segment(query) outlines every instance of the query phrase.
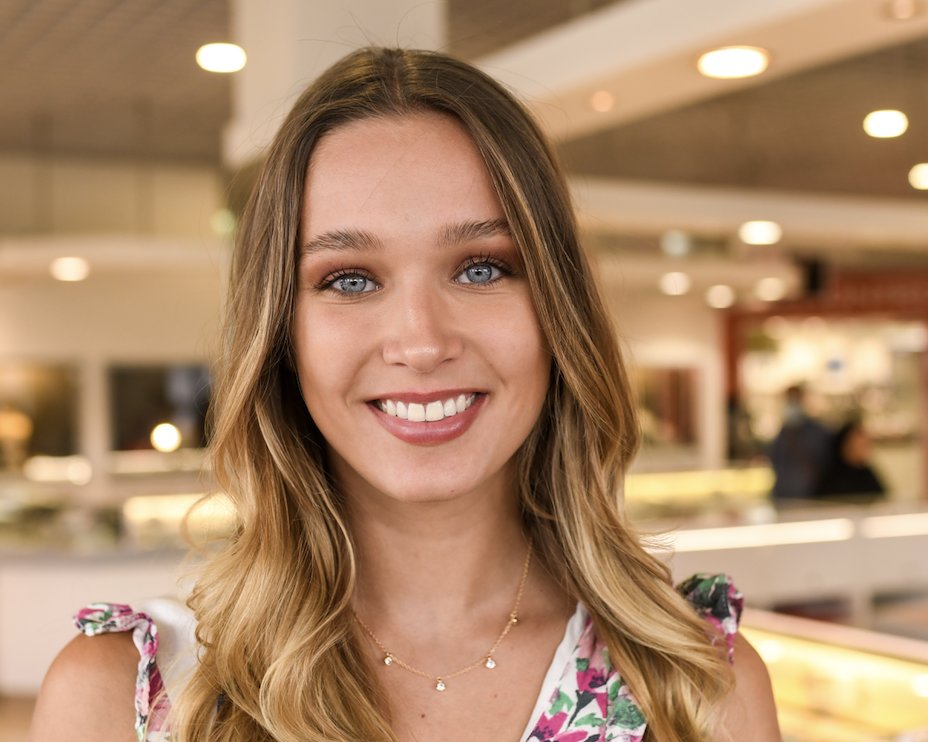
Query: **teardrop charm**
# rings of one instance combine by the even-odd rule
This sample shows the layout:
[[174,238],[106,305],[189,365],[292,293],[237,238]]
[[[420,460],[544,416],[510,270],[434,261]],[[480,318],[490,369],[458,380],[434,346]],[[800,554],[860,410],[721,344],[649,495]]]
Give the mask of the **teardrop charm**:
[[494,669],[496,666],[495,660],[491,657],[488,657],[485,663],[485,667],[488,669]]
[[387,654],[383,659],[383,663],[388,666],[392,665],[394,661],[394,659],[391,654]]
[[446,686],[444,682],[441,678],[438,678],[435,687],[436,691],[442,692],[446,690]]

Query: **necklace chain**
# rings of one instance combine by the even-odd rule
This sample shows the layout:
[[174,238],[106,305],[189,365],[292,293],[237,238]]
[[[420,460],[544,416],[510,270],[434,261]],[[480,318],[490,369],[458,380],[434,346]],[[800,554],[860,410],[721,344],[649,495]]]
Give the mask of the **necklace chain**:
[[503,629],[491,647],[481,658],[466,666],[453,672],[441,675],[433,675],[414,667],[389,651],[373,632],[361,619],[357,614],[353,612],[355,620],[383,653],[383,663],[387,666],[395,665],[411,673],[435,682],[435,690],[440,692],[447,689],[446,681],[462,675],[482,666],[493,670],[497,665],[494,654],[512,629],[519,621],[518,613],[524,591],[532,555],[532,543],[530,539],[514,604],[506,623]]

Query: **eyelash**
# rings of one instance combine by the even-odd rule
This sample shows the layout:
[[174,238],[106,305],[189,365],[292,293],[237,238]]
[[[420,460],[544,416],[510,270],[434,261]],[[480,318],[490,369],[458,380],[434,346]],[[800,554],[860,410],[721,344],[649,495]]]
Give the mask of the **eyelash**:
[[[507,263],[494,256],[488,255],[470,257],[461,264],[455,274],[455,278],[474,266],[489,265],[503,274],[484,283],[468,283],[464,285],[480,288],[495,284],[500,278],[514,275],[514,271]],[[352,292],[337,291],[333,288],[337,281],[345,277],[356,276],[375,283],[375,279],[368,271],[358,268],[343,268],[329,274],[324,279],[313,287],[318,291],[331,291],[344,296],[350,296]],[[359,294],[372,292],[354,292]]]

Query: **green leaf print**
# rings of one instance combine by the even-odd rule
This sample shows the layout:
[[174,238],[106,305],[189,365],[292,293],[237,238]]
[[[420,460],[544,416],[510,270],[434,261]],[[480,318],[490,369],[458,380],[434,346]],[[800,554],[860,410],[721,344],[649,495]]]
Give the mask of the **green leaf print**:
[[638,706],[626,697],[620,697],[615,703],[611,717],[612,722],[621,728],[626,729],[635,729],[645,722],[644,717]]
[[550,712],[551,716],[562,711],[568,711],[573,707],[574,703],[568,694],[560,690],[558,696],[551,707]]
[[588,670],[590,662],[589,658],[578,658],[576,662],[576,667],[578,672],[584,672]]
[[604,724],[604,720],[596,713],[591,713],[576,719],[572,724],[579,729],[584,729],[595,727],[600,727]]

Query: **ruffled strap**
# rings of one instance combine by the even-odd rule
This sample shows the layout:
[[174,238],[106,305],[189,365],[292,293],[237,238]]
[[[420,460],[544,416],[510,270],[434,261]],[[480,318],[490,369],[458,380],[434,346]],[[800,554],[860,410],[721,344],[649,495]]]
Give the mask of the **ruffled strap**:
[[729,662],[733,662],[734,650],[734,642],[743,608],[743,597],[729,576],[722,574],[713,575],[702,573],[698,573],[678,584],[676,589],[693,607],[699,615],[715,627],[725,638]]
[[162,679],[155,662],[159,643],[157,626],[146,613],[133,611],[129,605],[104,603],[93,603],[80,610],[74,617],[75,626],[87,636],[131,631],[134,643],[140,654],[136,681],[135,704],[136,715],[135,726],[138,742],[145,742],[150,732],[160,730],[169,707],[168,701],[163,691]]

